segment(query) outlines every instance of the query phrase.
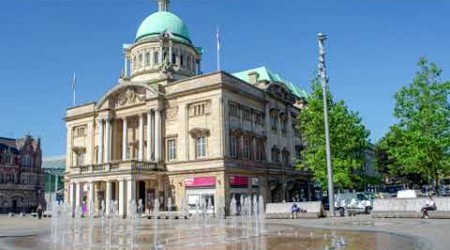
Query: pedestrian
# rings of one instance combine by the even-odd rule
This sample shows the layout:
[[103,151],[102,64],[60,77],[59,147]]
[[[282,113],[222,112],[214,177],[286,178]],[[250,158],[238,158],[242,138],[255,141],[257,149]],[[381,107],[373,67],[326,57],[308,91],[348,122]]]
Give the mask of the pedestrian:
[[428,211],[433,211],[437,210],[436,204],[435,203],[432,197],[432,195],[429,195],[429,199],[425,202],[425,204],[422,208],[421,210],[422,214],[422,218],[428,219],[429,218]]
[[298,207],[296,203],[293,203],[291,207],[291,217],[293,218],[297,218],[298,214],[298,212],[299,214],[301,210],[300,207]]
[[39,204],[36,211],[37,211],[38,217],[38,219],[41,219],[42,218],[43,210],[41,204]]

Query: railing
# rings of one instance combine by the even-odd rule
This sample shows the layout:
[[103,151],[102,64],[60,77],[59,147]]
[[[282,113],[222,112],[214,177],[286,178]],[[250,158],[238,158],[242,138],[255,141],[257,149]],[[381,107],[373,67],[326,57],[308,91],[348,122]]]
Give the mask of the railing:
[[148,162],[133,160],[128,160],[126,161],[117,161],[106,163],[93,165],[75,166],[72,168],[78,169],[78,174],[99,173],[113,172],[122,171],[149,171],[147,172],[154,171],[159,171],[164,170],[163,168],[158,166],[155,162]]

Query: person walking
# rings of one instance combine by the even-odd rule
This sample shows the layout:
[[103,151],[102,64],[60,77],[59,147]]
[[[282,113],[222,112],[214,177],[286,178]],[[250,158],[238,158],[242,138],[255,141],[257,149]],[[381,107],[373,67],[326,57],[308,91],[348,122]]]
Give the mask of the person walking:
[[38,215],[38,216],[39,221],[42,217],[43,211],[41,204],[39,204],[36,211]]

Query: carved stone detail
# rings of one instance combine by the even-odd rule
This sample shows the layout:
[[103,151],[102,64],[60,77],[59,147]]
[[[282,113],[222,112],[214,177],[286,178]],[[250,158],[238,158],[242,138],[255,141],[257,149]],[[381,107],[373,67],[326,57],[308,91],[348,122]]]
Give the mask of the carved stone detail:
[[145,93],[138,93],[136,89],[130,87],[123,91],[118,95],[117,102],[117,106],[122,106],[134,104],[137,102],[140,102],[145,100]]
[[174,107],[167,109],[165,113],[166,113],[166,120],[177,120],[178,111],[178,107]]

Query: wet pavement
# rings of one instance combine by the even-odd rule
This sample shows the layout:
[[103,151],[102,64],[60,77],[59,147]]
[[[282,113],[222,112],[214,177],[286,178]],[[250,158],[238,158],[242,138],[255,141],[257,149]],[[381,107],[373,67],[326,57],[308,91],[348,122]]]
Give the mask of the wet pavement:
[[[248,236],[244,237],[235,229],[226,227],[220,231],[220,227],[212,225],[210,229],[200,232],[191,233],[193,230],[182,229],[177,233],[168,225],[169,221],[161,220],[160,239],[164,243],[165,249],[324,249],[330,245],[331,240],[337,240],[346,239],[342,249],[449,249],[450,241],[449,233],[450,229],[450,220],[389,219],[373,219],[365,214],[357,217],[339,218],[265,220],[266,232],[263,237]],[[0,216],[0,249],[50,249],[49,244],[51,220],[46,218],[39,220],[33,217],[14,217]],[[135,236],[136,249],[148,249],[149,244],[152,240],[152,230],[152,220],[142,220]],[[94,242],[90,249],[103,249],[107,246]],[[94,238],[100,239],[102,230],[94,229],[95,234]],[[86,244],[79,247],[72,245],[64,249],[77,249],[86,248]],[[183,222],[189,227],[189,220]],[[87,238],[81,238],[81,242],[85,242]],[[119,238],[120,234],[115,234],[115,238]],[[126,246],[122,249],[130,249]],[[124,225],[127,220],[123,220]]]

